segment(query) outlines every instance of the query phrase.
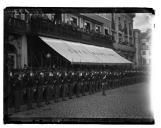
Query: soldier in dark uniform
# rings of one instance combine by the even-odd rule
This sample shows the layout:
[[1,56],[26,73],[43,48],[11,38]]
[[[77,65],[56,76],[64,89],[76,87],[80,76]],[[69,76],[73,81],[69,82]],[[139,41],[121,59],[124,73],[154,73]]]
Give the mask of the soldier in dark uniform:
[[43,93],[44,77],[44,73],[42,72],[40,72],[38,76],[37,90],[37,106],[39,107],[43,106],[39,103],[42,101]]
[[46,77],[46,95],[45,100],[46,104],[47,104],[51,103],[49,101],[51,97],[51,95],[52,91],[51,93],[52,88],[53,78],[53,74],[50,70],[50,73],[49,71]]
[[72,71],[70,72],[68,72],[68,79],[67,77],[68,83],[68,89],[69,99],[72,99],[73,91],[73,81],[72,77],[74,77],[74,72]]
[[15,108],[15,112],[16,112],[20,111],[21,99],[21,93],[22,95],[21,90],[22,78],[21,74],[17,73],[16,75],[15,73],[15,77],[14,82],[15,80],[13,87],[14,85],[14,93],[15,103],[14,101]]
[[82,77],[81,75],[80,82],[81,88],[82,96],[85,96],[85,72],[82,72]]
[[72,79],[73,91],[76,96],[77,96],[77,88],[78,80],[77,82],[78,78],[78,74],[75,70],[72,74]]
[[93,88],[93,74],[94,73],[90,72],[90,79],[89,77],[90,81],[90,85],[89,83],[90,87],[90,94],[93,94],[94,93]]
[[92,71],[92,75],[91,78],[92,76],[91,80],[92,78],[91,84],[92,82],[92,93],[95,93],[95,76],[94,71]]
[[8,85],[7,92],[8,90],[8,94],[9,98],[8,96],[8,102],[7,100],[8,107],[13,106],[14,102],[14,92],[13,94],[14,90],[14,83],[15,85],[14,81],[15,77],[14,78],[14,73],[13,72],[9,72]]
[[60,101],[58,99],[60,95],[60,91],[61,83],[61,74],[58,70],[56,73],[56,77],[55,88],[55,102],[56,102]]
[[63,71],[62,78],[62,84],[61,82],[62,88],[62,93],[61,91],[62,95],[62,100],[65,101],[66,100],[65,96],[66,97],[67,88],[68,78],[67,80],[68,76],[68,75],[66,71],[64,73]]
[[109,89],[109,71],[106,71],[106,89]]
[[80,71],[78,71],[76,75],[77,75],[77,79],[76,88],[76,96],[79,97],[80,97],[80,88],[81,84],[80,86],[80,80],[82,75]]
[[56,93],[55,95],[56,90],[55,92],[56,88],[55,84],[56,86],[57,74],[55,70],[52,72],[53,76],[51,80],[51,89],[50,93],[51,91],[50,99],[54,99],[55,101]]
[[98,72],[98,88],[100,92],[102,89],[102,76],[101,72],[102,71]]
[[84,79],[85,89],[85,94],[86,96],[86,92],[90,91],[89,90],[88,85],[88,71],[86,71]]
[[102,74],[102,95],[106,96],[104,95],[106,95],[105,90],[106,79],[106,75],[103,71]]
[[31,70],[27,75],[26,77],[27,77],[26,83],[27,81],[27,88],[26,86],[27,92],[27,99],[28,109],[32,109],[33,95],[33,87],[35,83],[33,82],[35,82],[34,79],[35,81],[34,74]]

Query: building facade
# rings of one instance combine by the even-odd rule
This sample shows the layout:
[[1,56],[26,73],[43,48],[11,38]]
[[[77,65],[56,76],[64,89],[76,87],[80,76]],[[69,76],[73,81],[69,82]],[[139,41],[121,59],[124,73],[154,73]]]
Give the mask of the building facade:
[[133,31],[134,43],[136,48],[135,57],[135,65],[137,68],[141,67],[142,63],[141,54],[141,49],[142,45],[141,44],[141,35],[140,37],[141,31],[138,29],[134,29]]
[[151,62],[151,44],[149,40],[147,39],[141,39],[141,45],[142,43],[141,50],[141,59],[142,57],[141,61],[142,59],[141,63],[143,67],[147,67],[150,66]]
[[[39,52],[31,48],[35,47],[36,49],[39,44],[35,44],[39,41],[38,37],[41,36],[49,37],[59,39],[87,44],[110,48],[114,49],[116,51],[121,55],[126,58],[132,61],[134,60],[135,49],[134,45],[132,28],[133,29],[133,20],[134,14],[126,14],[118,13],[120,14],[106,13],[67,13],[53,12],[43,13],[43,10],[39,9],[40,10],[20,9],[13,9],[7,10],[6,8],[5,13],[5,40],[4,42],[8,52],[5,54],[9,60],[7,64],[10,67],[16,69],[20,69],[24,67],[24,65],[29,65],[32,67],[36,62],[36,67],[39,66],[43,67],[45,62],[42,62],[43,60],[46,61],[46,56],[50,54],[42,48],[40,54]],[[53,56],[51,60],[55,61]]]
[[111,32],[114,37],[115,41],[115,43],[113,43],[114,49],[121,55],[131,61],[134,62],[135,58],[135,46],[133,36],[133,19],[135,16],[135,14],[129,13],[113,13],[112,16],[112,27]]

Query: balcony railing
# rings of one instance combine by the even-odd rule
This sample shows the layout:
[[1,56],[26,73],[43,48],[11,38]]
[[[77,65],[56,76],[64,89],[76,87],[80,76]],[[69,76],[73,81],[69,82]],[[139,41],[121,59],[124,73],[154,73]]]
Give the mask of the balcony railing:
[[26,25],[25,21],[18,19],[10,17],[6,17],[8,18],[5,18],[5,29],[7,32],[11,32],[22,33],[26,32]]
[[69,24],[63,23],[59,24],[55,24],[52,22],[48,20],[41,19],[40,21],[40,19],[36,21],[34,20],[31,21],[31,31],[34,32],[38,33],[47,34],[55,36],[62,38],[65,38],[78,41],[80,42],[82,41],[87,43],[92,44],[103,46],[112,47],[113,40],[111,35],[105,35],[98,33],[94,31],[86,31],[85,29],[73,26]]
[[99,45],[97,46],[113,47],[112,43],[114,42],[113,37],[110,35],[105,35],[98,33],[94,31],[87,31],[84,29],[77,26],[73,26],[65,23],[54,24],[54,23],[48,20],[40,18],[36,19],[32,19],[28,25],[25,22],[25,21],[17,19],[10,17],[6,18],[5,19],[5,30],[8,30],[6,31],[15,33],[13,32],[23,33],[28,31],[26,30],[31,30],[29,31],[35,33],[39,34],[43,34],[47,36],[52,36],[64,39],[76,41],[85,43],[90,44]]

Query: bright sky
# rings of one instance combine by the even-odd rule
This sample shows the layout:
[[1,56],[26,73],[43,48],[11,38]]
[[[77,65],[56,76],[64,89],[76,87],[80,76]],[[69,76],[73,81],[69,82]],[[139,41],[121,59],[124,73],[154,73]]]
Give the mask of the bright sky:
[[150,29],[148,28],[152,29],[153,23],[152,24],[152,19],[154,15],[153,15],[150,13],[136,13],[136,15],[134,19],[134,29],[139,29],[143,32],[144,32],[148,29]]

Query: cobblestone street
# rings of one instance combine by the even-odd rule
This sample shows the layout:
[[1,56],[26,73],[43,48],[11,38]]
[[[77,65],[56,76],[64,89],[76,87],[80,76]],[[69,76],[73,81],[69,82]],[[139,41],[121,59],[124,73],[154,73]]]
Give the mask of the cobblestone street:
[[44,117],[69,118],[149,118],[151,117],[151,113],[148,106],[149,106],[148,94],[147,87],[145,83],[140,83],[142,84],[137,84],[120,88],[115,89],[106,91],[106,96],[103,96],[101,92],[91,95],[83,96],[79,98],[73,98],[73,99],[57,103],[52,102],[52,104],[48,105],[44,105],[44,106],[40,108],[36,108],[32,110],[17,113],[12,115],[11,118],[14,117],[19,117],[17,118],[26,117]]

